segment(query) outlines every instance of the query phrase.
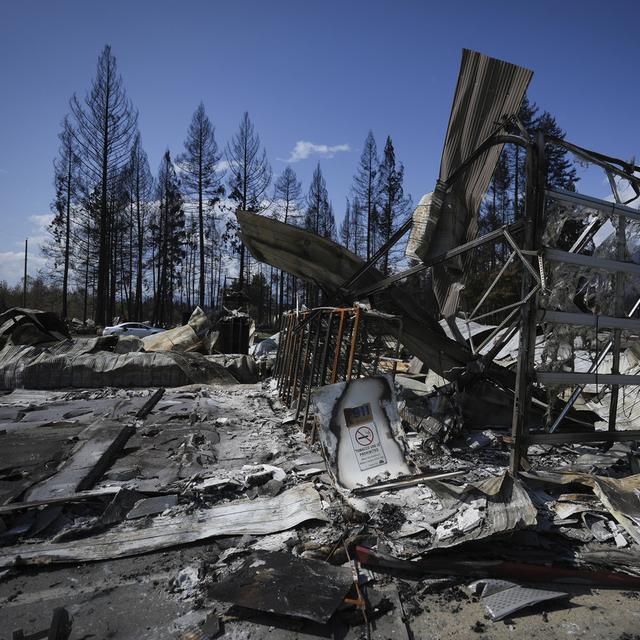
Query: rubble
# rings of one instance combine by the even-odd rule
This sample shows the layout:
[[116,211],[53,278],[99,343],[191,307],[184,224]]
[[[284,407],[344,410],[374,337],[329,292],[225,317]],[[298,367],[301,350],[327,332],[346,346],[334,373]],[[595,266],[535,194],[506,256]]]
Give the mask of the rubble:
[[[635,550],[637,543],[610,510],[616,479],[604,476],[609,493],[569,495],[567,487],[533,471],[517,480],[505,473],[509,457],[497,455],[508,446],[497,430],[479,447],[468,446],[469,432],[454,433],[436,452],[408,446],[422,428],[401,420],[399,408],[405,392],[388,374],[322,386],[315,391],[310,420],[316,425],[317,442],[307,441],[269,385],[194,385],[164,390],[15,391],[0,398],[1,427],[7,453],[2,487],[11,502],[0,507],[3,526],[0,566],[20,576],[24,566],[47,566],[63,573],[68,563],[99,567],[126,557],[147,562],[190,548],[195,559],[164,579],[166,596],[185,606],[179,629],[201,628],[210,605],[200,612],[192,603],[214,603],[221,637],[231,629],[290,628],[303,624],[362,626],[364,617],[385,629],[404,606],[404,623],[414,630],[427,623],[410,609],[408,602],[427,602],[440,591],[419,591],[431,580],[506,579],[522,587],[537,582],[544,591],[573,593],[553,586],[560,580],[579,581],[625,590],[636,589],[632,558],[611,560],[612,554]],[[329,437],[334,404],[350,409],[370,403],[371,412],[347,411],[341,430],[375,423],[378,434],[400,452],[401,473],[379,474],[380,468],[361,469],[352,447],[352,459],[332,458]],[[104,416],[134,431],[87,487],[56,480],[69,468],[87,469],[70,463],[103,422]],[[37,465],[49,478],[35,476],[14,453],[38,434],[57,434],[81,438],[62,449],[42,450],[41,461],[56,452],[48,466]],[[254,598],[243,577],[262,552],[279,556],[279,573],[265,584],[258,573],[251,579],[257,585]],[[570,470],[588,454],[578,446],[565,451],[552,447],[535,458],[561,459],[576,484],[594,476]],[[551,570],[507,540],[518,533],[537,532],[539,548],[547,538],[546,562],[554,562]],[[339,597],[323,582],[348,559],[345,548],[367,582],[354,593],[350,565],[342,567]],[[624,475],[631,447],[595,459],[601,472],[614,468]],[[323,579],[301,581],[328,602],[313,599],[292,577],[305,575],[296,563],[322,573]],[[37,501],[28,493],[48,484],[67,488]],[[394,572],[415,577],[396,596]],[[356,470],[362,479],[349,488],[340,481]],[[459,605],[478,617],[478,602]],[[567,535],[567,530],[583,531],[584,541]],[[627,547],[619,549],[614,536],[625,536]],[[17,578],[5,578],[3,583],[9,590]],[[83,617],[74,609],[74,629]],[[479,556],[472,545],[486,545]],[[512,618],[523,613],[515,610],[504,614]],[[628,527],[635,516],[627,510]],[[529,616],[539,616],[540,604]],[[343,465],[349,473],[335,473]]]
[[322,510],[317,492],[310,485],[300,485],[273,499],[257,499],[253,501],[233,501],[225,505],[198,510],[190,514],[185,513],[179,518],[174,514],[161,513],[141,527],[136,524],[123,523],[102,534],[95,535],[85,540],[74,540],[71,544],[61,543],[32,544],[15,547],[7,551],[0,551],[0,569],[14,565],[60,563],[103,560],[134,555],[223,535],[265,534],[278,532],[295,526],[307,520],[323,520],[327,518]]
[[29,309],[13,308],[0,314],[0,346],[11,345],[32,345],[54,341],[69,339],[70,335],[66,325],[53,313]]
[[204,352],[212,321],[197,306],[186,325],[139,339],[133,336],[84,337],[72,339],[65,327],[54,315],[29,310],[13,309],[2,315],[6,320],[0,327],[5,342],[0,341],[0,390],[20,389],[99,388],[111,386],[142,387],[158,386],[173,387],[194,383],[227,382],[257,382],[259,375],[253,356],[216,354],[214,350]]

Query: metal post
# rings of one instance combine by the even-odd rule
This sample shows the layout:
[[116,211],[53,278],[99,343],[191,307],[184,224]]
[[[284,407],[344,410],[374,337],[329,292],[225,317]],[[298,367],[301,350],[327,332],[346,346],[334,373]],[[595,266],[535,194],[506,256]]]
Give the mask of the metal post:
[[[306,328],[307,338],[305,342],[304,331],[298,334],[296,360],[293,372],[293,380],[289,392],[289,403],[291,403],[296,392],[302,361],[302,354],[305,349],[304,344],[306,341],[306,347],[308,350],[308,340],[309,332],[308,327]],[[306,312],[300,315],[306,315]]]
[[329,352],[329,348],[331,341],[331,333],[335,312],[331,311],[329,314],[325,336],[322,359],[320,369],[320,386],[325,385]]
[[[616,296],[615,299],[615,316],[619,318],[624,316],[624,274],[618,270],[615,275]],[[624,263],[626,256],[626,220],[624,216],[618,216],[617,243],[617,260]],[[619,385],[612,385],[610,399],[609,423],[608,427],[610,432],[616,431],[616,427],[619,393]],[[617,328],[613,330],[613,349],[612,374],[619,374],[621,344],[621,330]]]
[[[313,323],[307,325],[307,335],[305,343],[304,356],[303,355],[302,365],[299,376],[299,391],[297,392],[296,405],[296,412],[295,416],[297,421],[300,414],[302,406],[302,401],[304,396],[305,384],[305,375],[309,366],[309,360],[311,339],[312,335]],[[317,316],[321,318],[321,315]]]
[[27,279],[28,277],[27,272],[28,250],[28,238],[25,239],[24,262],[24,267],[23,290],[23,307],[27,307]]
[[294,331],[294,326],[297,319],[297,314],[292,314],[291,322],[292,326],[290,333],[289,353],[287,357],[287,365],[281,396],[285,405],[289,406],[291,384],[293,377],[293,372],[297,350],[299,334]]
[[[522,456],[526,451],[526,439],[529,427],[528,420],[530,406],[534,359],[536,331],[537,296],[533,296],[521,307],[520,340],[513,413],[512,430],[513,444],[511,455],[510,471],[514,476],[520,469]],[[535,146],[529,146],[527,150],[526,175],[526,194],[524,251],[533,251],[539,242],[539,224],[542,218],[546,177],[546,170],[544,158],[544,135],[539,130]],[[531,287],[532,277],[530,270],[524,269],[522,279],[522,293],[524,298]],[[528,260],[528,254],[523,259]]]
[[345,380],[350,380],[352,375],[353,362],[359,333],[361,310],[359,306],[356,306],[355,315],[351,335],[351,342],[345,375]]
[[[564,406],[557,418],[548,430],[550,433],[554,433],[557,428],[567,414],[578,398],[585,386],[579,385],[574,390],[571,396]],[[597,372],[598,368],[602,364],[613,347],[613,341],[609,341],[605,346],[596,360],[589,368],[588,373]],[[632,318],[640,307],[640,297],[639,297],[630,311],[626,315],[627,318]]]
[[365,350],[363,346],[363,340],[366,346],[368,346],[368,341],[367,337],[368,323],[366,316],[362,320],[360,329],[359,333],[359,337],[356,337],[357,343],[357,349],[356,353],[358,357],[357,377],[361,377],[362,373],[363,361],[363,351]]
[[281,364],[281,356],[283,344],[283,332],[285,324],[285,314],[281,314],[280,318],[278,336],[278,343],[276,355],[276,358],[273,375],[276,380],[279,380],[279,372]]
[[285,341],[283,347],[282,358],[282,362],[278,370],[278,389],[281,399],[283,396],[283,389],[286,377],[288,371],[291,347],[291,343],[293,335],[291,329],[294,316],[293,311],[287,314],[286,322]]
[[336,343],[331,375],[331,382],[332,384],[337,382],[338,370],[338,365],[340,356],[342,339],[344,331],[345,315],[348,309],[339,309],[340,317],[338,332],[336,339]]
[[306,425],[308,418],[310,405],[311,391],[314,384],[314,378],[319,356],[319,342],[322,329],[322,313],[318,315],[317,327],[309,371],[307,387],[306,402],[302,426],[303,433],[306,431]]

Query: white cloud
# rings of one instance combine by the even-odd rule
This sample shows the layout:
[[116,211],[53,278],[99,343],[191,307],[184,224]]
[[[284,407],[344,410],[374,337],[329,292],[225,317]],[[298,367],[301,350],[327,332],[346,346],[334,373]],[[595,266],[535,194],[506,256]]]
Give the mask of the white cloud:
[[[4,280],[11,285],[15,285],[22,279],[24,271],[24,251],[6,251],[0,253],[0,279]],[[34,277],[40,269],[44,268],[47,260],[39,254],[39,249],[32,251],[30,245],[28,260],[28,275]]]
[[43,232],[47,232],[49,224],[50,224],[54,217],[54,214],[50,213],[39,215],[31,215],[29,218],[30,222],[36,227],[38,231]]
[[[38,214],[29,216],[30,226],[28,230],[28,276],[35,277],[38,271],[46,267],[46,260],[41,253],[41,246],[49,237],[48,226],[54,215],[50,213],[45,214]],[[11,285],[15,285],[22,280],[24,269],[24,239],[13,243],[15,250],[0,251],[0,279]]]
[[230,164],[228,160],[221,160],[216,163],[215,168],[216,172],[223,172],[229,169],[230,168]]
[[0,175],[4,175],[8,174],[8,171],[4,169],[0,169]]
[[325,144],[315,144],[310,141],[297,141],[288,159],[280,159],[281,161],[292,163],[309,158],[311,156],[317,156],[326,158],[330,158],[334,157],[336,153],[351,151],[350,144],[342,144],[330,146]]

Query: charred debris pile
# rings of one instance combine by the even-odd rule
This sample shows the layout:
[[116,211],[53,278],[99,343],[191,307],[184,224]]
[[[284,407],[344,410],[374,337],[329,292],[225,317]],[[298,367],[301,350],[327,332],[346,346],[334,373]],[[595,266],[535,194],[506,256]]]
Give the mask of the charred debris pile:
[[[238,212],[243,240],[255,258],[319,286],[328,305],[284,314],[278,334],[253,345],[251,318],[235,311],[213,322],[197,307],[186,325],[144,338],[74,335],[53,314],[14,308],[0,317],[0,607],[15,637],[328,637],[456,637],[517,627],[519,615],[531,626],[555,623],[551,636],[587,623],[592,600],[637,603],[640,584],[640,356],[638,212],[619,196],[621,179],[640,195],[639,167],[556,139],[526,136],[515,117],[532,73],[514,65],[465,50],[435,189],[417,205],[413,216],[367,263],[329,240],[250,212]],[[478,229],[478,209],[504,144],[517,144],[526,158],[526,199],[523,219],[483,236]],[[460,295],[470,271],[469,252],[498,240],[509,248],[508,262],[518,268],[522,294],[518,302],[484,314],[482,306],[505,272],[490,283],[472,313],[459,313]],[[545,154],[558,145],[603,170],[613,186],[611,201],[552,189],[545,182]],[[375,265],[406,234],[414,266],[386,278]],[[400,284],[426,271],[427,303],[418,302]],[[609,612],[611,633],[633,638],[634,618]],[[580,231],[566,243],[566,226]]]

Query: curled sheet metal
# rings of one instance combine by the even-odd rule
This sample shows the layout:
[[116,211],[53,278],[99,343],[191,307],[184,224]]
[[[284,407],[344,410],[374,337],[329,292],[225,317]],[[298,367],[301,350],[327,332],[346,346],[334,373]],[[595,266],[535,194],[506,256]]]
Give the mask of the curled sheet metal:
[[304,483],[286,491],[276,497],[251,500],[238,500],[178,515],[172,514],[155,516],[141,525],[139,520],[126,521],[94,536],[67,542],[44,542],[36,544],[25,544],[7,547],[0,552],[0,569],[19,564],[75,563],[133,556],[214,537],[236,535],[264,535],[284,531],[310,520],[326,521],[327,517],[323,510],[320,496],[311,484]]
[[[423,198],[414,212],[413,225],[406,251],[407,255],[425,261],[476,237],[478,228],[478,212],[481,201],[487,189],[503,147],[499,145],[490,147],[457,177],[454,184],[447,190],[446,183],[454,173],[492,133],[496,132],[509,118],[516,116],[532,75],[530,70],[465,49],[463,55],[442,155],[439,177],[434,192]],[[451,285],[462,277],[462,262],[451,261],[445,265],[434,267],[434,288],[441,310],[447,309],[449,314],[455,313],[454,304],[448,302],[449,295],[459,295],[459,290],[450,290]]]
[[591,487],[594,493],[600,500],[604,506],[635,541],[640,545],[640,474],[633,475],[622,478],[613,478],[582,473],[561,473],[542,471],[521,472],[521,475],[527,479],[559,485],[577,483]]
[[20,308],[15,307],[0,314],[0,343],[7,339],[9,345],[30,345],[67,340],[71,338],[67,326],[55,313],[32,309]]
[[468,483],[459,488],[449,482],[435,481],[428,485],[442,501],[445,508],[454,506],[462,508],[452,522],[445,522],[438,526],[431,548],[446,548],[456,546],[472,540],[479,540],[496,534],[528,527],[536,525],[538,512],[521,481],[506,474],[491,477],[477,483]]
[[[340,286],[366,263],[361,258],[336,243],[300,228],[254,213],[239,211],[237,215],[245,245],[256,259],[318,285],[330,296],[353,303],[352,293],[341,291]],[[457,367],[463,367],[474,358],[471,352],[467,347],[448,338],[440,325],[433,317],[436,310],[420,304],[398,287],[390,287],[386,293],[386,302],[377,305],[380,310],[389,313],[402,315],[403,320],[401,331],[394,325],[389,325],[389,333],[399,338],[409,351],[418,357],[437,373],[443,375]],[[383,273],[372,267],[357,281],[358,288],[375,284],[383,279]],[[507,386],[511,387],[515,382],[515,374],[497,365],[490,374],[497,377]]]

